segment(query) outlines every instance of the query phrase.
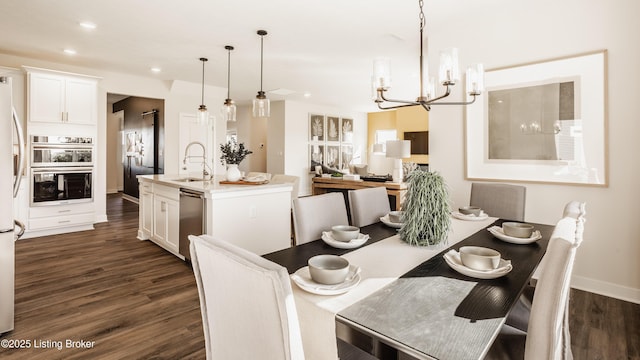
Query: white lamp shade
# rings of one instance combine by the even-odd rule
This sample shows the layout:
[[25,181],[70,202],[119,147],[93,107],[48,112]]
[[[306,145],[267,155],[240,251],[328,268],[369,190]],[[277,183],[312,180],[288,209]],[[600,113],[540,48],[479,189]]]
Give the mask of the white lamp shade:
[[390,63],[388,58],[378,58],[374,60],[373,67],[373,79],[372,77],[373,84],[374,89],[389,89],[391,86]]
[[473,94],[477,95],[481,94],[484,89],[484,72],[482,64],[473,64],[467,68],[466,80],[466,90],[469,95]]
[[410,140],[393,140],[386,142],[386,157],[391,158],[399,159],[403,158],[407,158],[411,156],[411,144]]
[[449,48],[441,52],[440,57],[440,65],[439,72],[440,84],[448,83],[455,84],[460,78],[459,74],[458,55],[458,48]]

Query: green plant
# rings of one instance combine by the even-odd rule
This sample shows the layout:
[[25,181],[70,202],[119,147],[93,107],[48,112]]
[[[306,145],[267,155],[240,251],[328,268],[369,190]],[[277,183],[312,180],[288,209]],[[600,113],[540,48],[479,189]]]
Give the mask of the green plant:
[[421,246],[436,245],[447,240],[451,224],[450,213],[450,205],[448,189],[443,177],[439,173],[420,170],[414,170],[408,178],[408,189],[403,206],[403,224],[399,233],[401,239],[409,244]]
[[248,155],[253,152],[245,148],[244,143],[238,143],[233,139],[224,144],[220,144],[220,149],[222,154],[220,158],[222,165],[231,164],[239,164]]

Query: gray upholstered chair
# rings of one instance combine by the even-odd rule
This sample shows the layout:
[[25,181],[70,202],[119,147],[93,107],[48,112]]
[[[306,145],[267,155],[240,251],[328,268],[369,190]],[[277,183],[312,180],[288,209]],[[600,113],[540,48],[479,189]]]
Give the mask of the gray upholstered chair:
[[329,231],[333,225],[348,225],[348,218],[343,193],[333,192],[324,194],[297,198],[293,200],[293,212],[295,239],[296,244],[303,244],[320,238],[323,231]]
[[488,215],[508,220],[519,221],[524,221],[525,215],[526,191],[526,187],[517,185],[492,183],[472,183],[471,189],[470,202],[470,206],[477,206],[483,209]]
[[387,192],[385,187],[363,188],[365,189],[350,190],[348,193],[349,205],[352,225],[360,227],[369,225],[380,221],[380,217],[384,216],[390,212],[390,206]]
[[207,359],[268,359],[279,360],[284,359],[301,360],[305,358],[294,299],[288,273],[285,268],[248,251],[226,242],[215,239],[207,235],[189,235],[191,258],[200,298]]
[[582,242],[585,218],[585,203],[571,202],[564,208],[566,216],[557,223],[553,233],[543,260],[544,264],[531,304],[531,310],[526,333],[506,325],[490,350],[487,359],[506,359],[545,360],[549,359],[558,360],[572,359],[569,330],[568,326],[570,282],[576,251]]

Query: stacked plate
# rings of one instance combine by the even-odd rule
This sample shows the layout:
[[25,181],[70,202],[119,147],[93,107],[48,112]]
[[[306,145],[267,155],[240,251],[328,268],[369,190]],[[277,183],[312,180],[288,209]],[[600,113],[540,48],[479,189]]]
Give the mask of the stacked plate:
[[472,214],[463,214],[458,211],[454,211],[453,213],[452,211],[452,216],[457,219],[469,221],[478,221],[485,220],[488,218],[488,214],[482,212],[478,215]]
[[398,228],[398,229],[402,227],[403,223],[399,222],[394,222],[390,220],[389,215],[388,213],[386,216],[380,217],[380,221],[386,225],[393,228]]
[[360,233],[357,238],[353,239],[349,241],[341,241],[334,239],[331,231],[326,231],[322,233],[321,239],[327,244],[333,247],[343,249],[353,249],[361,246],[367,242],[369,238],[369,235]]
[[537,230],[533,231],[530,237],[526,238],[522,238],[509,236],[504,233],[502,227],[498,226],[493,226],[486,229],[497,238],[506,242],[517,244],[529,244],[534,242],[542,238],[541,233]]
[[513,268],[510,260],[506,260],[501,258],[497,268],[492,270],[487,270],[485,271],[472,269],[464,265],[461,260],[460,255],[457,251],[452,249],[443,256],[446,262],[451,268],[460,273],[467,276],[482,279],[494,279],[508,274]]
[[345,293],[358,285],[361,280],[360,270],[358,266],[350,265],[349,272],[345,281],[339,284],[331,285],[320,284],[312,280],[310,275],[308,266],[303,267],[290,276],[297,286],[303,290],[318,295],[336,295]]

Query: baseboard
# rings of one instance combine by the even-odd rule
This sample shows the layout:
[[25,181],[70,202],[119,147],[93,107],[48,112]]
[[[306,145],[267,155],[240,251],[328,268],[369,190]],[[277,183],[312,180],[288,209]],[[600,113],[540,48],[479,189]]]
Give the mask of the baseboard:
[[587,291],[598,294],[634,303],[640,304],[640,289],[623,286],[603,281],[588,278],[579,276],[573,276],[572,278],[571,287],[581,290]]
[[119,192],[118,189],[107,189],[106,192],[108,194],[114,194]]
[[123,199],[134,203],[139,204],[139,199],[124,193],[123,192],[122,197]]
[[95,222],[97,223],[104,222],[108,222],[108,218],[106,214],[104,215],[102,215],[96,216]]

